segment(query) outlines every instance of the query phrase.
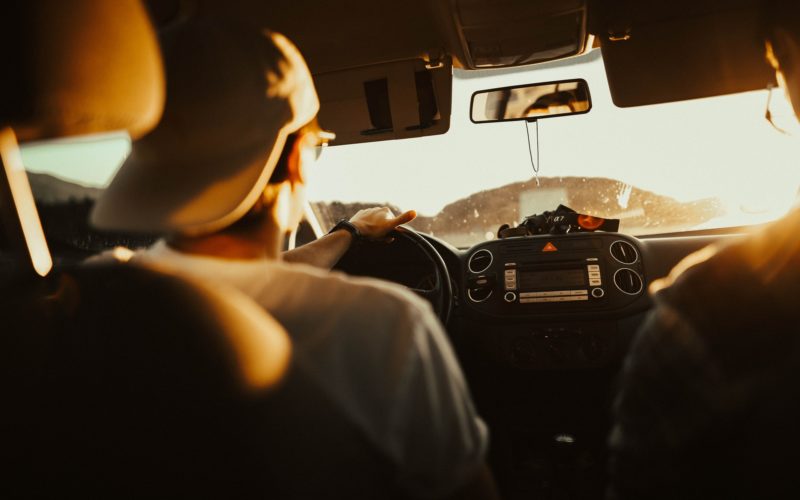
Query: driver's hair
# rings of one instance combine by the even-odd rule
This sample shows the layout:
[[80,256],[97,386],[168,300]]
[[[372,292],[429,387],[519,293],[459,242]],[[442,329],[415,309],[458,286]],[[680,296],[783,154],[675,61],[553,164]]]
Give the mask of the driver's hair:
[[288,162],[289,156],[298,138],[306,134],[318,134],[322,130],[320,127],[316,117],[296,131],[288,136],[280,157],[269,180],[269,184],[280,184],[289,178]]
[[239,219],[223,230],[227,232],[247,232],[261,225],[274,201],[275,187],[289,180],[289,158],[297,140],[307,133],[319,133],[321,129],[316,118],[293,133],[288,135],[279,159],[268,182],[264,195],[260,196],[251,208]]

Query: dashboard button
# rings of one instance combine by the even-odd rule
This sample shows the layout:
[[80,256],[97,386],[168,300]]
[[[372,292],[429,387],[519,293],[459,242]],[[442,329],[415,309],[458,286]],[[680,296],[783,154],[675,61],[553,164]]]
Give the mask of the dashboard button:
[[601,273],[598,271],[589,271],[588,274],[590,279],[600,279],[601,277]]
[[600,269],[600,266],[596,264],[591,264],[593,265],[587,265],[587,269],[589,272],[598,271],[599,273]]
[[596,288],[592,289],[591,294],[594,298],[602,298],[604,295],[604,290],[601,288]]
[[589,285],[592,286],[600,286],[602,283],[600,279],[590,279],[589,281]]
[[504,300],[509,303],[513,302],[517,299],[517,295],[513,292],[507,292],[504,297]]

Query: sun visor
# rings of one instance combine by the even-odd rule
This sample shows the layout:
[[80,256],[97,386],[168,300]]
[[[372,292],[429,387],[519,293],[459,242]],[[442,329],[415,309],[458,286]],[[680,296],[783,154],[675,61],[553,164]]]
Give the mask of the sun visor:
[[336,133],[336,139],[333,145],[339,145],[444,134],[449,128],[450,120],[452,85],[452,62],[447,58],[433,65],[421,59],[413,59],[313,75],[320,100],[319,121],[322,127]]
[[774,84],[774,75],[765,59],[764,45],[759,32],[759,9],[754,5],[742,5],[747,2],[733,1],[719,9],[683,9],[677,4],[670,3],[674,8],[670,14],[646,12],[648,2],[639,2],[640,7],[625,17],[611,15],[596,28],[600,35],[603,58],[613,102],[619,107],[631,107],[723,95],[766,88],[768,84]]

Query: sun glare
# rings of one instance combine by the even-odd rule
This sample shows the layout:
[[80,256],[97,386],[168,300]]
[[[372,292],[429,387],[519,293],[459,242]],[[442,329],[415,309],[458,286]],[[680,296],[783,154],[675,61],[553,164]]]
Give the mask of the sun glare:
[[45,238],[34,200],[21,157],[14,132],[10,128],[0,129],[0,154],[13,201],[16,209],[30,258],[35,272],[41,276],[46,276],[52,268],[53,262]]
[[[775,215],[786,211],[794,200],[800,178],[793,158],[800,158],[800,138],[787,137],[773,129],[765,119],[766,91],[621,110],[612,104],[601,57],[582,57],[574,65],[514,72],[511,76],[487,70],[485,78],[455,76],[451,130],[442,136],[329,148],[310,186],[311,200],[392,202],[402,208],[415,208],[425,215],[435,215],[448,203],[482,190],[529,179],[533,176],[523,122],[473,125],[468,118],[470,95],[475,91],[492,87],[580,77],[589,81],[594,108],[586,115],[545,120],[539,124],[540,176],[586,176],[611,178],[682,201],[715,197],[747,218],[756,213]],[[788,105],[783,92],[773,92],[774,105],[785,110]]]

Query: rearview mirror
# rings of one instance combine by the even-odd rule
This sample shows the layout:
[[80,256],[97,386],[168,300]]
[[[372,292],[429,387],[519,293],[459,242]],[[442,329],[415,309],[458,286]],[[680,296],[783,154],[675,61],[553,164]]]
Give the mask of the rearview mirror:
[[505,121],[524,120],[532,121],[544,118],[582,114],[589,112],[591,108],[591,98],[586,80],[578,79],[500,88],[475,92],[472,96],[470,115],[472,123],[501,122]]

